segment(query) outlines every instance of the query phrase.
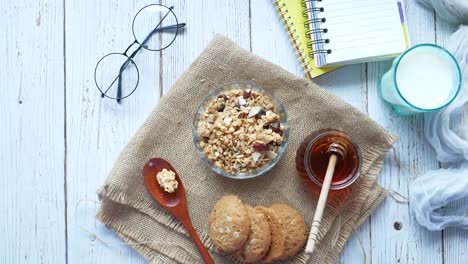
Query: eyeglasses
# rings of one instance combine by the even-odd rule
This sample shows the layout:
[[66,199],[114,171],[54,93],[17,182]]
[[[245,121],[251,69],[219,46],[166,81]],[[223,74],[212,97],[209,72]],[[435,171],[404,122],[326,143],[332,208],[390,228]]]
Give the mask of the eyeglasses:
[[[102,98],[106,97],[111,99],[115,99],[118,103],[123,99],[128,97],[134,93],[139,83],[139,70],[133,58],[143,49],[151,51],[161,51],[168,47],[175,41],[180,29],[185,27],[185,23],[178,23],[177,17],[173,11],[174,7],[169,7],[159,4],[152,4],[144,7],[138,11],[133,20],[132,27],[134,38],[134,42],[129,45],[123,53],[110,53],[102,57],[96,65],[94,75],[95,82],[97,87],[101,93]],[[127,53],[135,44],[139,46],[129,55]]]

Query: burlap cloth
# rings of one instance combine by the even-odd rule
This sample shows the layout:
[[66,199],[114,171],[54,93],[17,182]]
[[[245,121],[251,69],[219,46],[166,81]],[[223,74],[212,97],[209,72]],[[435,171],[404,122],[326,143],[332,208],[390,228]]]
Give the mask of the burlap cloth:
[[[310,227],[317,200],[305,189],[295,171],[295,153],[302,140],[310,133],[320,128],[335,128],[346,132],[352,136],[362,149],[364,162],[361,176],[344,209],[327,207],[322,223],[322,238],[309,263],[334,263],[352,231],[364,222],[386,195],[386,191],[376,184],[376,178],[383,164],[383,157],[396,139],[364,114],[306,79],[299,78],[276,65],[266,61],[243,49],[222,36],[216,36],[203,53],[193,63],[160,101],[146,121],[123,150],[104,184],[98,192],[102,202],[97,218],[113,230],[152,263],[202,263],[196,248],[179,223],[157,204],[145,187],[142,174],[143,164],[152,157],[161,157],[172,163],[180,175],[186,189],[189,210],[194,226],[205,245],[213,249],[209,241],[207,218],[214,203],[225,194],[236,194],[247,204],[268,206],[274,203],[286,203],[297,209],[304,215]],[[245,80],[255,82],[271,90],[284,104],[290,123],[290,144],[283,158],[270,172],[255,179],[247,180],[235,180],[224,178],[212,172],[196,154],[192,138],[192,120],[199,102],[212,90],[226,83]],[[211,250],[215,263],[229,263],[230,259]],[[303,252],[286,262],[292,263],[307,263],[307,258]]]

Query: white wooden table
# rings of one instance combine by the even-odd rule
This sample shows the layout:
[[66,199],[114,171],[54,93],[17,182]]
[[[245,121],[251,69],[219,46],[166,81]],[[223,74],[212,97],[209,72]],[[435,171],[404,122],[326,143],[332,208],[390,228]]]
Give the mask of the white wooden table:
[[[271,0],[208,0],[162,1],[167,5],[173,5],[180,21],[187,23],[186,31],[178,37],[173,45],[162,52],[143,51],[135,58],[140,70],[140,84],[135,94],[119,105],[108,99],[102,99],[94,84],[93,76],[94,66],[100,57],[112,51],[122,51],[133,40],[131,25],[134,14],[151,0],[118,1],[70,0],[2,0],[0,4],[0,25],[1,29],[0,52],[2,60],[0,71],[0,170],[3,182],[0,188],[0,263],[145,263],[144,259],[127,246],[112,244],[106,245],[79,228],[90,229],[108,242],[119,243],[117,237],[95,220],[96,204],[89,201],[76,205],[83,200],[97,200],[96,190],[103,182],[119,152],[162,96],[203,49],[216,33],[222,33],[242,46],[298,75],[303,75]],[[433,151],[423,138],[423,119],[419,116],[402,118],[395,115],[377,95],[376,82],[389,67],[390,61],[347,66],[314,80],[332,93],[344,99],[374,119],[389,131],[401,137],[393,152],[388,155],[379,181],[381,185],[407,195],[414,178],[431,169],[440,167]],[[418,226],[407,205],[387,199],[350,239],[342,253],[338,263],[468,263],[468,232],[451,229],[441,232],[430,232]],[[413,0],[407,0],[406,8],[412,44],[427,42],[443,45],[455,28],[438,19],[432,11],[421,7]],[[401,223],[401,230],[396,230],[397,222]],[[363,254],[358,240],[362,240]]]

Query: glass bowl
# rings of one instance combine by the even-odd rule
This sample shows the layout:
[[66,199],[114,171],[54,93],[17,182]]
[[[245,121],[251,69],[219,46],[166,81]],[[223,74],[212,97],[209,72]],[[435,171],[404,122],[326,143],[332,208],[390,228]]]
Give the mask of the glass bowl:
[[[192,126],[193,139],[196,151],[200,157],[212,171],[225,177],[236,179],[250,179],[262,175],[274,167],[283,156],[288,145],[289,139],[289,129],[287,115],[283,105],[278,98],[273,95],[273,93],[255,83],[244,81],[246,82],[235,82],[226,84],[216,89],[207,95],[204,99],[198,106],[196,114],[195,114]],[[276,157],[264,165],[251,172],[243,173],[232,173],[215,166],[213,162],[207,158],[199,144],[201,141],[201,137],[197,131],[198,123],[201,116],[205,113],[206,107],[222,93],[232,90],[246,90],[248,89],[267,96],[271,98],[276,110],[279,115],[281,125],[284,127],[283,134],[283,141],[278,150]]]

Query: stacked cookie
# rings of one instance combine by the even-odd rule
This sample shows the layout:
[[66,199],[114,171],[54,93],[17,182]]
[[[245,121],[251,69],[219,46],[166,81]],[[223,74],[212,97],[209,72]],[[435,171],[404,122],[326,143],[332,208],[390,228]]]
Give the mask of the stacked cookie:
[[308,229],[303,217],[299,212],[287,205],[283,204],[275,204],[268,208],[264,207],[253,207],[243,204],[237,196],[231,195],[222,198],[215,204],[209,217],[210,236],[211,240],[220,252],[233,254],[238,259],[244,262],[249,263],[260,261],[268,263],[278,260],[283,260],[295,255],[301,250],[308,236]]

